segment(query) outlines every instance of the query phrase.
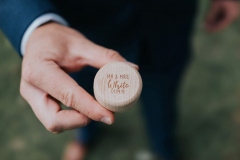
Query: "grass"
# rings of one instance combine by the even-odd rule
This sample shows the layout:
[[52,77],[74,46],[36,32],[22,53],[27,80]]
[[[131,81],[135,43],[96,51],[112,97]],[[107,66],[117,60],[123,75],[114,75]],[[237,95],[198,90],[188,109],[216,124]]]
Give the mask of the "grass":
[[[195,32],[193,39],[194,58],[187,72],[182,85],[179,98],[179,122],[177,135],[182,154],[186,160],[236,160],[240,159],[240,107],[240,74],[239,70],[240,66],[240,21],[236,22],[227,29],[220,33],[209,35],[200,27],[207,9],[207,1],[205,0],[200,4],[200,11],[196,23]],[[7,40],[0,33],[0,158],[4,160],[54,160],[60,159],[65,145],[74,135],[74,131],[68,131],[58,135],[47,132],[42,125],[37,119],[28,105],[19,94],[19,87],[21,67],[21,61]],[[115,124],[110,127],[102,125],[104,134],[89,152],[88,160],[134,160],[138,154],[149,150],[148,138],[146,134],[143,120],[140,111],[140,103],[134,109],[126,113],[117,115],[117,120]]]

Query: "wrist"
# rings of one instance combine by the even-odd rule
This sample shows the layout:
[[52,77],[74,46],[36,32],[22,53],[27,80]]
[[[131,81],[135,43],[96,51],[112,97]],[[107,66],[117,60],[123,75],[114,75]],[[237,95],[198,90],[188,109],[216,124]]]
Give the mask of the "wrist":
[[21,54],[24,55],[27,42],[29,38],[35,29],[39,28],[38,27],[50,22],[54,22],[67,26],[68,24],[63,18],[58,15],[54,13],[48,13],[43,15],[42,15],[34,20],[29,26],[25,32],[22,38],[21,43]]

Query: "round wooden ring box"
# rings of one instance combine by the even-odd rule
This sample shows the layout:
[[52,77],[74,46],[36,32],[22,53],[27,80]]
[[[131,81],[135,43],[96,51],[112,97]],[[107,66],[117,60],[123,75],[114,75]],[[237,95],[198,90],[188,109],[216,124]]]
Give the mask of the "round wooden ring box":
[[142,89],[142,80],[140,75],[138,71],[127,63],[125,62],[112,62],[103,66],[97,73],[94,80],[94,94],[97,101],[104,107],[111,111],[116,112],[122,112],[127,110],[131,108],[138,99],[140,96]]

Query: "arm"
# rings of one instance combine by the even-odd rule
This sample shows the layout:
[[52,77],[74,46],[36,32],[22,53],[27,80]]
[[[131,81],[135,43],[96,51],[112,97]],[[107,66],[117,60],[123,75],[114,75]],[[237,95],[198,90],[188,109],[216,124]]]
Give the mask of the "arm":
[[[127,61],[115,51],[100,46],[90,41],[77,31],[54,22],[49,22],[40,26],[33,31],[27,41],[22,64],[22,72],[20,88],[21,94],[24,98],[31,106],[35,114],[45,127],[50,131],[56,133],[66,130],[81,127],[87,125],[90,120],[100,121],[107,124],[112,124],[114,120],[114,116],[113,113],[104,108],[89,94],[68,75],[69,72],[75,72],[80,70],[84,67],[88,65],[99,68],[111,61]],[[55,13],[56,9],[46,0],[33,1],[31,0],[24,0],[20,1],[16,0],[5,0],[0,3],[1,16],[0,18],[1,28],[20,53],[20,45],[22,36],[30,24],[39,16],[48,12]],[[60,102],[74,109],[72,110],[62,110],[59,103]],[[15,8],[10,5],[16,2],[15,7],[22,8],[15,12]],[[8,19],[5,15],[9,15]]]

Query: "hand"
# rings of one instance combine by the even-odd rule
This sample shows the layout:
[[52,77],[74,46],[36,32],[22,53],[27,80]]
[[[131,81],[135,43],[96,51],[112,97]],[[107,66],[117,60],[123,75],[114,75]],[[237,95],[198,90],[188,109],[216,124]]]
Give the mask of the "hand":
[[205,27],[208,32],[214,32],[222,30],[229,26],[239,15],[239,1],[235,0],[213,0],[212,4],[211,5],[210,10],[207,16],[205,23]]
[[[114,121],[114,117],[113,113],[104,108],[89,94],[74,81],[67,73],[81,70],[85,66],[89,65],[94,67],[99,68],[111,61],[127,61],[115,51],[97,45],[87,39],[80,33],[74,30],[56,23],[52,22],[39,27],[35,30],[30,37],[27,43],[26,50],[22,64],[22,75],[20,89],[21,94],[30,105],[38,118],[47,129],[51,132],[57,133],[62,131],[80,127],[87,125],[91,119],[97,121],[101,121],[108,124],[112,124]],[[74,109],[71,110],[62,110],[60,106],[60,102]]]

